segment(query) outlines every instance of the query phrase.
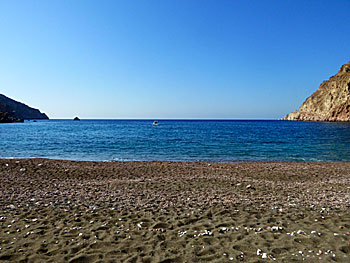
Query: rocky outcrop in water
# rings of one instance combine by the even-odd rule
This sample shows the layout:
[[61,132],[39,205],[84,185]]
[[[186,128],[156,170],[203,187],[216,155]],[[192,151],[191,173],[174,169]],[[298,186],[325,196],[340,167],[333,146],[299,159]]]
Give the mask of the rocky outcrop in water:
[[22,103],[16,101],[5,96],[1,94],[0,95],[0,114],[1,112],[0,119],[1,117],[5,120],[9,120],[6,122],[14,122],[19,120],[38,119],[48,119],[48,116],[44,113],[42,113],[37,109],[32,108]]
[[327,81],[322,82],[318,90],[308,97],[298,110],[287,115],[280,120],[312,121],[342,121],[340,122],[350,121],[350,62],[342,66],[337,74],[333,76]]

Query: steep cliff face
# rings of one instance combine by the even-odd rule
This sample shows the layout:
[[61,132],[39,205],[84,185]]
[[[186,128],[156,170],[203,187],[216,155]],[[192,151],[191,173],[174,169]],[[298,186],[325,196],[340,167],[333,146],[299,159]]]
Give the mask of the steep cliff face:
[[37,109],[32,108],[22,103],[16,101],[5,96],[1,94],[0,95],[0,111],[4,116],[5,112],[7,117],[8,116],[13,119],[48,119],[47,115],[43,113],[42,113]]
[[350,62],[342,66],[337,74],[321,84],[317,91],[315,92],[308,98],[305,101],[298,110],[287,115],[280,120],[289,120],[312,121],[350,121]]

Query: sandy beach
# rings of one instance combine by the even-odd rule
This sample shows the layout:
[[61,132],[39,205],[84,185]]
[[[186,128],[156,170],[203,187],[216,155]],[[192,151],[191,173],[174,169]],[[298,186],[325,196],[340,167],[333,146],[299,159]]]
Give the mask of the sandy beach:
[[239,262],[350,262],[350,163],[196,163],[174,162],[79,162],[42,159],[0,159],[0,262]]

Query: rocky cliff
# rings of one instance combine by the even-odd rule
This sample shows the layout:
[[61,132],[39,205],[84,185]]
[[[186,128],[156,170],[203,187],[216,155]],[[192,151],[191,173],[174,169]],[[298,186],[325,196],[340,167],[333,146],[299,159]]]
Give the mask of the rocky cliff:
[[48,119],[47,115],[43,113],[42,113],[37,109],[32,108],[22,103],[16,101],[5,96],[1,94],[0,95],[0,112],[2,117],[6,116],[7,119],[11,120],[11,119],[15,120],[22,119]]
[[332,76],[329,80],[322,82],[318,90],[308,97],[298,110],[287,115],[280,120],[314,121],[350,121],[350,61],[348,64],[344,64],[336,75]]
[[23,122],[23,119],[18,119],[12,116],[10,116],[8,112],[0,112],[0,123],[8,123],[19,122]]

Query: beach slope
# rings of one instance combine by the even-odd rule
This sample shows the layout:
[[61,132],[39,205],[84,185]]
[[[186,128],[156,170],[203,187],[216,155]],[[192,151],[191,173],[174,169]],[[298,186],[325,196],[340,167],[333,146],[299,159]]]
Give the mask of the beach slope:
[[39,159],[0,159],[0,262],[232,262],[242,261],[247,262],[350,262],[350,215],[348,211],[350,196],[350,163],[196,163],[174,162],[80,162]]

